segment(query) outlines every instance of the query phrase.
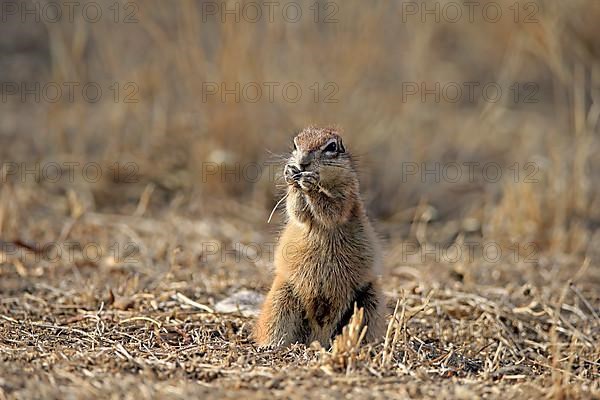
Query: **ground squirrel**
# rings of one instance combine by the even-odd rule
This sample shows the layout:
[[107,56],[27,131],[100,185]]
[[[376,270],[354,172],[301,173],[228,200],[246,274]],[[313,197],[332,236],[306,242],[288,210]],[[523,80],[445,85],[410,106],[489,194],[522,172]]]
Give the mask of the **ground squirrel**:
[[254,331],[255,340],[261,345],[284,345],[317,341],[328,347],[353,315],[354,304],[363,309],[367,328],[366,341],[372,341],[380,337],[382,322],[382,299],[376,277],[381,258],[376,236],[368,219],[359,192],[358,176],[351,155],[347,152],[337,129],[309,127],[300,132],[294,139],[294,149],[284,170],[284,177],[287,184],[286,204],[288,220],[275,252],[275,279],[264,303]]

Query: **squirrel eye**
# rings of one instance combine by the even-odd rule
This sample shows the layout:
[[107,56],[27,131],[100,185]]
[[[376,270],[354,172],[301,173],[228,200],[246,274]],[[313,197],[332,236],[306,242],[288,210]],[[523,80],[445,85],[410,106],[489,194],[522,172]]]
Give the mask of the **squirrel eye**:
[[334,142],[332,142],[326,147],[324,151],[327,152],[337,152],[337,144]]
[[297,150],[297,147],[295,141],[293,141],[293,150]]

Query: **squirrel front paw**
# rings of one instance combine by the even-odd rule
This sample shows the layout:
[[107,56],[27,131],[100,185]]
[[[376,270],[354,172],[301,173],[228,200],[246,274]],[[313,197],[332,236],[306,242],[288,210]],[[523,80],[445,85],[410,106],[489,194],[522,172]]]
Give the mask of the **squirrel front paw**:
[[313,191],[318,189],[319,179],[319,175],[317,172],[309,171],[300,172],[300,175],[297,181],[300,187],[303,191],[308,192]]
[[294,165],[290,164],[289,164],[285,166],[284,171],[284,177],[285,181],[288,185],[297,186],[298,186],[298,181],[300,172],[299,168]]

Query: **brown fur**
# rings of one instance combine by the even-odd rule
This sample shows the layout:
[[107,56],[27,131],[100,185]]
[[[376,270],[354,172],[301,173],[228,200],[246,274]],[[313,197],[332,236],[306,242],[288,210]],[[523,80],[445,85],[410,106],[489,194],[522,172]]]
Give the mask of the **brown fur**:
[[[277,247],[275,258],[275,278],[255,327],[255,339],[261,345],[284,345],[298,342],[308,344],[316,340],[326,347],[349,319],[355,302],[365,309],[365,323],[367,327],[367,341],[374,341],[380,337],[382,322],[382,300],[375,273],[380,263],[380,252],[374,232],[367,218],[359,193],[358,177],[353,167],[350,155],[345,151],[338,131],[333,128],[323,128],[309,127],[298,134],[294,141],[296,147],[286,167],[285,174],[288,190],[286,203],[288,220]],[[334,154],[324,148],[335,141],[338,151]]]

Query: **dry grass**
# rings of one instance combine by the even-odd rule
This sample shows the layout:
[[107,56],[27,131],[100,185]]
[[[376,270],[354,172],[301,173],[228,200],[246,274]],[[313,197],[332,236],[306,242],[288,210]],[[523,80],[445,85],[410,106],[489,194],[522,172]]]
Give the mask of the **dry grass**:
[[[591,398],[600,396],[600,194],[597,183],[600,176],[600,52],[596,30],[600,6],[593,0],[541,1],[536,23],[513,22],[510,0],[497,1],[506,13],[499,23],[465,23],[402,21],[402,3],[340,4],[336,24],[314,24],[310,9],[299,23],[236,23],[202,19],[202,1],[139,2],[138,24],[114,24],[108,1],[100,1],[107,16],[97,23],[43,23],[10,21],[0,24],[1,82],[98,82],[106,93],[100,103],[25,101],[10,95],[0,111],[0,398],[125,398],[254,397],[469,398]],[[359,160],[364,198],[386,248],[383,285],[390,306],[387,335],[375,344],[361,343],[360,313],[329,352],[316,346],[281,349],[257,349],[249,339],[251,318],[215,312],[217,302],[242,289],[264,291],[269,284],[272,250],[282,218],[278,211],[269,226],[269,213],[280,196],[278,175],[266,163],[280,164],[293,131],[310,123],[337,123],[345,127],[346,143]],[[500,102],[403,100],[403,83],[498,83],[506,93]],[[221,101],[218,95],[202,100],[203,84],[207,83],[296,82],[305,90],[301,101]],[[13,174],[7,164],[92,163],[102,165],[103,178],[91,183],[76,172],[74,180],[38,180]],[[404,174],[406,165],[431,168],[479,161],[474,180],[449,181]],[[138,103],[113,102],[109,85],[133,82],[139,87]],[[337,103],[314,102],[310,88],[313,83],[338,85]],[[536,104],[513,100],[512,84],[537,84]],[[497,182],[483,179],[482,165],[491,161],[502,167],[503,177]],[[252,162],[264,167],[260,180],[249,179],[242,170]],[[484,257],[479,250],[490,242],[504,250],[499,258]],[[449,249],[464,251],[456,260]],[[126,179],[133,165],[135,181]]]
[[347,326],[342,329],[342,333],[334,339],[330,350],[324,350],[323,354],[325,366],[324,367],[326,371],[332,374],[337,370],[345,371],[347,375],[352,373],[355,366],[360,351],[362,343],[367,331],[367,327],[363,325],[364,316],[364,312],[363,308],[357,309],[355,304],[354,312]]
[[[328,352],[318,346],[295,346],[279,350],[258,348],[250,341],[251,319],[234,314],[214,313],[216,303],[241,287],[262,290],[270,280],[267,268],[252,268],[232,257],[222,262],[208,259],[204,263],[196,252],[209,227],[222,245],[249,230],[244,221],[230,216],[223,223],[215,219],[204,225],[187,224],[173,214],[164,219],[120,217],[118,230],[136,235],[143,251],[131,263],[112,259],[110,252],[97,262],[85,262],[79,250],[73,251],[75,261],[36,262],[30,257],[7,254],[1,272],[3,295],[0,305],[0,355],[3,367],[1,386],[4,396],[19,398],[43,397],[52,398],[107,396],[184,398],[191,395],[270,397],[301,397],[309,394],[327,396],[339,393],[370,398],[396,396],[425,398],[486,396],[587,398],[599,395],[600,360],[599,273],[588,261],[578,265],[576,260],[554,260],[539,264],[534,272],[528,264],[500,263],[489,265],[479,258],[470,268],[470,283],[458,276],[452,263],[425,263],[416,268],[407,265],[387,271],[384,285],[391,307],[387,334],[377,344],[362,344],[361,312]],[[119,236],[112,232],[114,220],[109,216],[83,215],[72,227],[68,240],[81,243],[106,234],[107,242]],[[174,241],[172,231],[182,235]],[[39,228],[39,220],[28,228]],[[67,217],[62,224],[73,223]]]
[[331,352],[299,346],[279,350],[257,349],[249,339],[249,320],[235,316],[217,315],[191,308],[180,301],[173,290],[136,293],[125,302],[118,298],[104,302],[84,292],[68,291],[38,283],[22,295],[2,299],[1,314],[3,377],[3,394],[19,398],[34,397],[104,396],[109,393],[127,397],[134,381],[144,382],[136,396],[150,397],[157,395],[180,398],[209,392],[215,397],[234,391],[300,396],[317,388],[324,394],[342,390],[359,394],[368,387],[373,397],[405,393],[416,397],[461,396],[465,393],[500,397],[501,393],[522,397],[587,397],[598,394],[599,365],[598,360],[599,320],[575,301],[561,305],[536,301],[518,307],[514,304],[536,298],[519,288],[512,292],[476,293],[445,290],[431,296],[428,304],[421,304],[422,296],[410,295],[403,298],[402,313],[395,312],[391,321],[393,341],[360,348],[360,330],[351,325],[344,337],[337,340]]

